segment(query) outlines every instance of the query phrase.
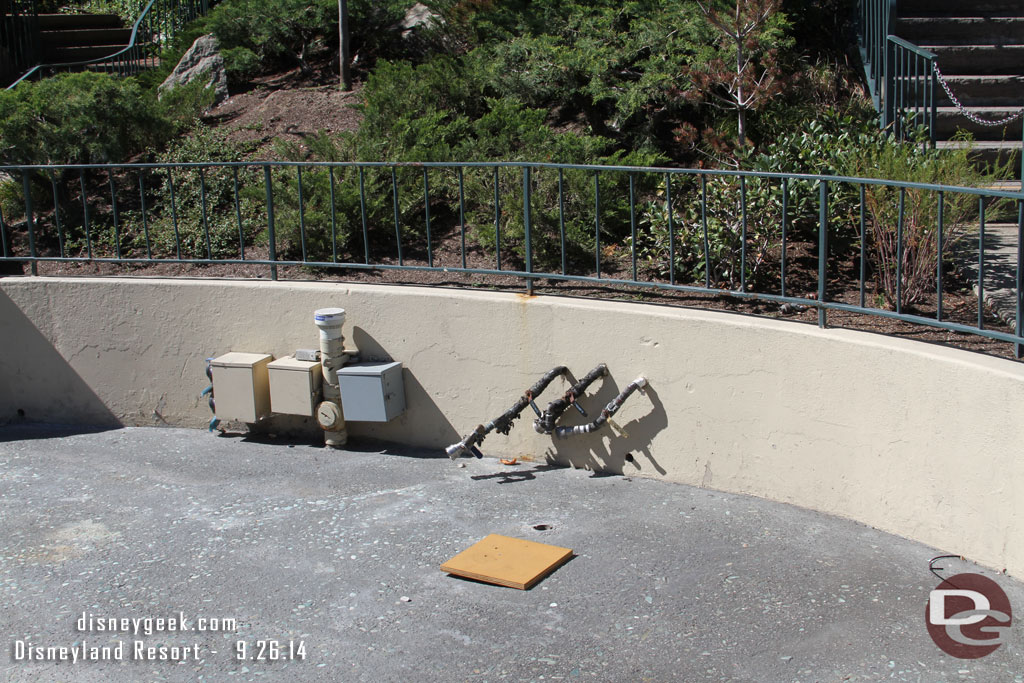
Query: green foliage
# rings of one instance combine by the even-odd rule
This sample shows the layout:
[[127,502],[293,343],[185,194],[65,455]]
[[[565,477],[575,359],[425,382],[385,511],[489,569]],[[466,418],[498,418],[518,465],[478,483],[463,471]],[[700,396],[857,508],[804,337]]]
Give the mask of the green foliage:
[[[359,172],[355,167],[326,168],[322,167],[286,167],[275,169],[274,177],[275,227],[276,245],[280,256],[289,259],[325,262],[362,260],[363,251]],[[368,180],[373,191],[365,194],[367,215],[377,224],[385,222],[388,205],[387,196],[380,172],[371,170],[364,174],[364,185]]]
[[[908,306],[922,302],[935,285],[937,258],[947,258],[966,235],[967,228],[978,217],[978,201],[975,196],[951,192],[944,193],[942,251],[938,249],[938,204],[936,192],[916,189],[901,190],[890,186],[872,185],[866,187],[865,200],[867,238],[872,253],[876,282],[889,307]],[[880,136],[875,143],[851,150],[845,170],[852,175],[922,183],[972,187],[1012,176],[1009,166],[994,169],[992,176],[979,172],[969,158],[970,149],[938,151],[930,148],[921,140],[899,144]],[[902,255],[898,243],[898,228],[902,212]],[[994,213],[1000,209],[996,207],[989,207]]]
[[[235,170],[231,167],[179,167],[149,175],[144,184],[150,194],[147,216],[149,235],[154,252],[166,257],[199,258],[233,258],[239,255],[241,245],[249,245],[265,227],[261,202],[244,191],[240,191],[236,211]],[[242,160],[246,150],[215,130],[198,126],[191,134],[179,140],[156,160],[161,163],[234,162]],[[250,167],[238,167],[238,188],[254,188],[262,185],[257,171]],[[141,246],[141,215],[130,216],[136,247]]]
[[0,162],[15,164],[120,162],[149,146],[161,144],[170,131],[166,117],[153,100],[132,79],[121,79],[104,74],[85,72],[59,75],[37,82],[23,82],[12,90],[0,91]]
[[773,251],[781,242],[781,187],[778,181],[757,177],[740,177],[724,175],[707,175],[704,188],[696,176],[674,180],[672,188],[672,232],[669,228],[669,202],[662,187],[655,198],[646,202],[638,211],[640,228],[636,246],[638,258],[661,277],[667,278],[674,274],[678,282],[709,283],[713,286],[737,290],[744,281],[750,284],[771,264]]
[[[541,7],[530,6],[529,17],[535,12],[551,17],[546,25],[537,25],[523,16],[505,40],[489,42],[466,54],[466,60],[475,64],[485,94],[516,98],[528,106],[553,110],[562,121],[582,117],[594,133],[620,140],[630,146],[650,146],[665,138],[687,105],[681,95],[689,84],[682,74],[694,55],[694,47],[710,39],[709,31],[697,20],[694,4],[678,2],[631,2],[625,3],[561,4],[556,8],[541,2]],[[495,9],[486,14],[501,15],[503,10]]]
[[162,92],[159,101],[159,105],[165,118],[173,128],[175,133],[179,134],[196,128],[201,114],[212,107],[216,94],[214,88],[208,86],[206,79],[197,79],[190,83],[182,84]]
[[[317,50],[338,50],[338,6],[335,0],[226,0],[215,7],[203,23],[205,29],[214,33],[220,42],[229,78],[237,81],[277,67],[298,65],[306,74],[312,70],[308,58]],[[396,51],[397,32],[390,28],[402,18],[406,10],[414,4],[414,0],[388,0],[384,2],[369,0],[352,0],[348,5],[352,55],[371,60],[378,55]]]
[[324,36],[332,21],[337,26],[337,4],[302,0],[229,0],[216,8],[209,18],[209,26],[223,46],[226,66],[232,73],[245,73],[242,65],[291,63],[300,65],[304,71],[308,71],[307,54],[313,41]]
[[[5,223],[10,224],[24,220],[25,212],[25,202],[22,181],[13,178],[0,181],[0,215]],[[41,187],[39,192],[33,191],[33,200],[42,199]]]

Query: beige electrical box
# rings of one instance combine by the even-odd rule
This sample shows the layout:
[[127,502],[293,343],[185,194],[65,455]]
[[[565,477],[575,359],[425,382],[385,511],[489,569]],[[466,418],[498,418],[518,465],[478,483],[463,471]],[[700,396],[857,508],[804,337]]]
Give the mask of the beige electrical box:
[[271,406],[268,372],[268,366],[274,357],[269,354],[230,352],[211,360],[216,415],[223,420],[235,420],[250,423],[254,423],[270,414]]
[[268,366],[269,374],[271,409],[276,413],[307,416],[314,416],[320,393],[323,375],[320,362],[296,360],[292,355],[272,362]]

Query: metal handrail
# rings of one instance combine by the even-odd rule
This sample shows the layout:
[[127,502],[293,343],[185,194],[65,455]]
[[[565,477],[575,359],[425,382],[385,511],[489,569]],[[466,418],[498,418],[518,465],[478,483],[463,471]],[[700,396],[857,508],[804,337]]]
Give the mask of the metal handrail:
[[896,18],[896,0],[860,0],[860,28],[858,40],[872,102],[880,114],[880,125],[893,131],[897,139],[903,140],[916,136],[918,127],[924,127],[930,145],[935,147],[937,106],[936,93],[935,54],[892,34]]
[[6,57],[7,63],[0,62],[0,79],[6,79],[24,71],[36,62],[39,50],[38,12],[36,0],[8,0],[4,14],[0,14],[0,61]]
[[157,56],[144,48],[165,45],[189,22],[209,11],[209,0],[150,0],[133,25],[128,45],[115,53],[102,57],[72,62],[35,65],[7,88],[12,89],[21,82],[35,77],[46,71],[53,73],[82,70],[87,67],[102,65],[106,73],[114,73],[120,76],[132,75],[142,70],[156,65]]
[[882,88],[885,77],[886,41],[896,17],[896,0],[859,0],[859,23],[858,42],[870,94],[877,110],[882,111]]
[[889,35],[887,39],[887,54],[885,80],[885,103],[882,126],[891,126],[897,138],[903,140],[913,135],[916,127],[924,126],[930,144],[934,147],[936,142],[936,128],[935,123],[937,110],[936,91],[935,54],[900,38]]
[[[844,311],[966,333],[1013,344],[1019,357],[1024,351],[1024,317],[1022,313],[1024,192],[845,176],[700,169],[516,162],[408,163],[384,162],[251,162],[37,165],[0,167],[0,175],[21,180],[23,215],[17,217],[17,241],[8,216],[0,215],[0,261],[28,263],[34,275],[45,262],[133,264],[242,264],[267,266],[274,280],[283,266],[365,270],[411,270],[519,277],[529,292],[538,279],[648,288],[764,301],[817,310],[818,324],[824,328],[830,311]],[[1012,333],[992,329],[985,323],[984,274],[994,257],[986,258],[985,225],[999,200],[1014,208],[1017,221],[1016,322]],[[952,246],[967,234],[978,235],[977,324],[949,320],[943,307],[943,272]],[[786,247],[797,229],[817,246],[818,266],[814,291],[794,295]],[[930,269],[935,283],[933,312],[904,309],[900,292],[912,267]],[[756,280],[747,274],[755,258],[755,232],[770,230],[778,269]],[[460,254],[436,257],[437,222],[444,214],[461,234]],[[852,261],[861,267],[856,280],[857,300],[838,300],[828,283]],[[709,250],[709,218],[721,224],[728,213],[733,250],[724,258]],[[868,270],[896,285],[894,311],[871,299]],[[478,231],[477,246],[493,256],[489,267],[471,267],[467,262],[467,231]],[[665,208],[661,242],[650,241],[654,233],[652,206]],[[925,239],[936,240],[924,262],[907,257]],[[628,245],[629,260],[609,263],[608,240],[615,240],[617,254]],[[578,244],[574,262],[568,267],[567,229],[571,223]],[[721,277],[721,258],[740,268],[734,281]],[[685,243],[694,259],[681,268],[676,259]],[[843,216],[829,214],[833,196],[845,202]],[[876,250],[882,238],[891,240],[889,259]],[[845,230],[844,251],[829,241]],[[926,223],[922,223],[922,206],[933,207]],[[580,244],[592,244],[589,264]],[[479,236],[493,230],[489,248]],[[52,185],[52,202],[39,192]]]

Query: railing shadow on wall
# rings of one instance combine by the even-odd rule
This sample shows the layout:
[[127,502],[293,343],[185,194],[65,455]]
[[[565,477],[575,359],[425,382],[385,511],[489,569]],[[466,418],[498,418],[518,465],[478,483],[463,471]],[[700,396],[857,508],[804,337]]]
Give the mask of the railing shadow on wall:
[[[0,207],[0,261],[27,263],[33,275],[44,265],[89,263],[131,268],[159,264],[254,267],[270,277],[329,277],[343,271],[413,271],[517,279],[528,294],[542,283],[571,283],[718,296],[791,310],[814,310],[819,327],[827,326],[830,313],[860,314],[978,336],[1011,344],[1019,357],[1022,351],[1020,234],[1024,231],[1024,192],[836,176],[676,168],[626,167],[517,162],[443,163],[385,163],[241,162],[236,163],[28,166],[1,167],[16,198]],[[1013,330],[994,325],[985,304],[985,271],[994,254],[986,254],[985,225],[996,221],[1016,226],[1018,260],[1012,276],[1016,314]],[[969,241],[979,243],[976,297],[953,310],[945,300],[965,283],[950,283],[952,249]]]

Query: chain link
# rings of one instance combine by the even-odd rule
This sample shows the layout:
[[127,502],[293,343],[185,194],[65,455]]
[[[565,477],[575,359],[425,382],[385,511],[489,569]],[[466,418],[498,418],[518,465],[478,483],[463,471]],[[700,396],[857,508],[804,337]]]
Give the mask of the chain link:
[[961,114],[973,122],[983,126],[1000,126],[1008,124],[1020,118],[1024,113],[1024,108],[999,120],[994,121],[978,117],[967,109],[952,92],[939,67],[937,62],[933,61],[933,69],[943,89],[949,98],[957,108]]

